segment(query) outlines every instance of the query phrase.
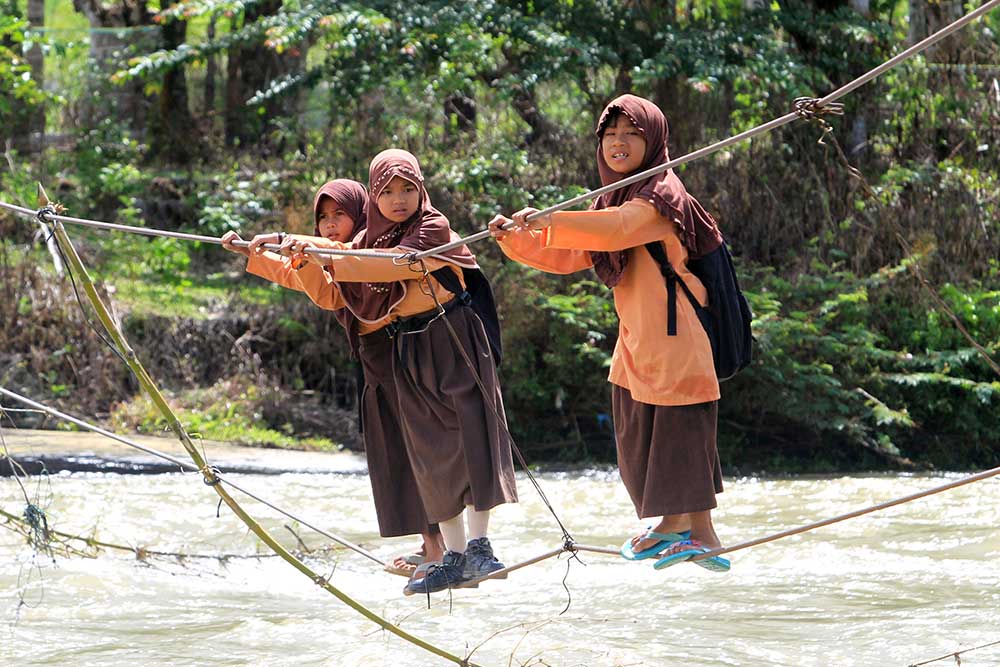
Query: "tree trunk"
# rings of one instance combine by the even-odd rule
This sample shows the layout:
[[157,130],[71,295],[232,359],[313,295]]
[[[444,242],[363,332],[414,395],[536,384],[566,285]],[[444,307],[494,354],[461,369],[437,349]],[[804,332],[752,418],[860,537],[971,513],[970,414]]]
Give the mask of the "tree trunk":
[[[865,97],[859,97],[860,103],[856,111],[856,115],[852,121],[851,129],[848,141],[848,155],[853,159],[860,159],[866,156],[868,141],[868,111],[865,107]],[[870,0],[849,0],[849,7],[856,12],[866,17],[870,17]]]
[[444,123],[444,132],[446,140],[464,136],[474,136],[476,131],[477,108],[473,95],[460,92],[446,98],[443,105],[445,118]]
[[[217,64],[216,57],[214,53],[207,55],[206,62],[206,70],[204,90],[203,113],[205,117],[210,119],[214,116],[215,108]],[[211,43],[214,42],[216,35],[216,25],[219,15],[218,13],[213,13],[210,18],[207,28],[206,37],[207,42]]]
[[[965,15],[962,0],[909,0],[909,25],[908,41],[911,46]],[[946,63],[957,63],[961,60],[960,53],[969,35],[968,31],[958,31],[926,50],[925,57],[929,62]]]
[[[185,163],[191,159],[201,144],[197,137],[197,127],[189,106],[187,82],[184,64],[168,69],[164,74],[155,116],[150,122],[151,136],[150,141],[151,151],[153,155],[175,163]],[[173,50],[185,44],[187,23],[184,19],[165,22],[161,27],[162,48]],[[165,0],[160,4],[164,10],[174,4],[176,0]]]
[[[280,115],[293,115],[299,101],[299,95],[268,100],[252,108],[246,102],[259,92],[267,90],[272,82],[301,69],[305,60],[297,49],[292,49],[280,54],[261,43],[233,45],[228,52],[225,121],[225,139],[228,146],[238,143],[255,143],[260,147],[274,117]],[[251,24],[264,17],[276,15],[282,7],[282,0],[263,0],[259,3],[248,5],[244,11],[243,25]],[[234,32],[238,27],[238,22],[234,19]],[[260,107],[264,108],[264,114],[258,113]]]
[[[44,146],[45,130],[45,109],[43,105],[34,109],[29,121],[30,141],[31,150],[39,150]],[[30,65],[32,79],[40,89],[44,89],[44,58],[40,43],[35,43],[25,56]],[[27,13],[28,21],[32,28],[44,28],[45,16],[45,0],[28,0]]]
[[[92,30],[90,36],[90,58],[99,73],[99,79],[93,83],[94,88],[80,110],[81,124],[89,128],[104,118],[113,117],[117,120],[127,122],[134,130],[144,128],[150,102],[144,94],[142,81],[129,81],[119,87],[108,84],[110,77],[121,65],[122,52],[129,46],[140,44],[144,36],[155,35],[156,30],[146,0],[123,0],[118,4],[106,6],[99,0],[73,0],[73,7],[88,19]],[[100,90],[106,86],[110,86],[110,90]],[[120,27],[121,31],[107,30]]]

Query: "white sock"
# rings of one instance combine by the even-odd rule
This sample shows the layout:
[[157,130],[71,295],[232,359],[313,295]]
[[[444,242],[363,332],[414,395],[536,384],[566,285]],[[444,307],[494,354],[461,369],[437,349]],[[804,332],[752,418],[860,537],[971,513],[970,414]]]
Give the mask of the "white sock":
[[468,519],[469,538],[470,540],[486,537],[488,532],[488,526],[490,515],[490,510],[480,511],[475,510],[473,506],[467,506],[466,511]]
[[465,551],[467,542],[463,517],[461,513],[456,516],[448,520],[439,522],[440,531],[444,542],[445,548],[450,551],[461,553]]

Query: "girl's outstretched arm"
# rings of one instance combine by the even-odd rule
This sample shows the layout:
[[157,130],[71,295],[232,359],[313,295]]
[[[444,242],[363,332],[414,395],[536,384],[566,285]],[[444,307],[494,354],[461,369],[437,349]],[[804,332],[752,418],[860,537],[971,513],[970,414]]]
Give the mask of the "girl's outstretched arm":
[[650,202],[634,198],[621,206],[598,210],[556,212],[551,215],[551,226],[546,229],[546,241],[549,248],[558,249],[576,248],[597,251],[617,251],[643,245],[648,242],[661,240],[669,235],[668,222]]
[[587,269],[593,265],[586,251],[568,249],[559,249],[548,247],[546,229],[531,229],[511,226],[512,220],[499,214],[490,223],[490,229],[504,254],[516,261],[546,272],[558,274],[568,274]]

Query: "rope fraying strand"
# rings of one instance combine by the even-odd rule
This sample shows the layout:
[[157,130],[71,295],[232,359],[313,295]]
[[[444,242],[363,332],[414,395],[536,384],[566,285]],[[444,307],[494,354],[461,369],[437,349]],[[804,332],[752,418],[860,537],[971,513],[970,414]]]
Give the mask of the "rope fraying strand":
[[842,103],[830,102],[823,104],[821,98],[802,97],[794,99],[793,106],[793,111],[803,119],[809,121],[818,120],[827,115],[835,115],[842,116],[844,113],[844,106]]
[[824,138],[833,132],[833,128],[824,116],[831,115],[842,116],[844,112],[844,107],[842,103],[831,102],[824,104],[820,98],[800,97],[793,101],[793,112],[805,121],[816,123],[824,131],[817,143],[824,144]]
[[30,529],[29,538],[29,542],[33,548],[39,551],[47,551],[51,540],[51,534],[48,526],[46,514],[43,509],[33,503],[29,503],[25,508],[24,513],[24,519]]

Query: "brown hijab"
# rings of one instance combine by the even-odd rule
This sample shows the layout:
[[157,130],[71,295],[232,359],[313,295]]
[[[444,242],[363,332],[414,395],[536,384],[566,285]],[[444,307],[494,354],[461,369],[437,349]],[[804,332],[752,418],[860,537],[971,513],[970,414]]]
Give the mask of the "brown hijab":
[[[323,184],[315,195],[313,203],[314,229],[314,236],[321,236],[318,217],[321,202],[325,198],[330,198],[339,206],[343,208],[348,215],[354,222],[352,238],[363,232],[366,226],[366,207],[368,200],[367,192],[362,184],[356,181],[348,179],[336,179]],[[353,350],[355,346],[350,333],[351,320],[350,315],[345,309],[340,309],[334,312],[336,318],[348,334]]]
[[320,236],[318,220],[319,210],[323,198],[327,197],[333,200],[341,207],[354,222],[354,229],[352,233],[352,238],[366,227],[366,207],[368,200],[367,192],[362,184],[356,181],[348,179],[335,179],[324,184],[315,195],[313,204],[314,224],[314,236]]
[[[593,210],[622,205],[630,199],[638,198],[650,201],[660,214],[671,220],[678,220],[680,239],[693,258],[702,256],[716,249],[722,242],[722,236],[715,221],[687,191],[672,169],[599,197],[592,205]],[[615,183],[632,174],[620,174],[611,169],[604,159],[600,141],[604,130],[620,113],[626,115],[644,135],[646,146],[643,162],[633,173],[638,173],[669,162],[667,142],[669,133],[667,120],[661,110],[652,101],[627,93],[615,99],[606,106],[599,119],[596,132],[598,138],[597,159],[602,185]],[[619,281],[628,261],[628,251],[590,252],[596,273],[608,287],[614,287]]]
[[[364,234],[355,239],[354,247],[362,249],[397,247],[404,251],[423,251],[448,243],[458,237],[450,228],[447,218],[431,204],[417,158],[402,149],[388,149],[375,156],[370,165],[369,182],[371,193],[366,209],[367,225]],[[380,319],[405,297],[407,289],[405,282],[399,281],[390,283],[371,283],[343,282],[337,283],[349,309],[357,318],[370,322]],[[403,223],[395,223],[381,214],[376,203],[379,195],[392,178],[397,176],[406,179],[419,188],[420,203],[416,212]],[[476,269],[478,265],[474,256],[465,245],[442,253],[441,258],[463,268]],[[420,277],[416,271],[413,278]]]

